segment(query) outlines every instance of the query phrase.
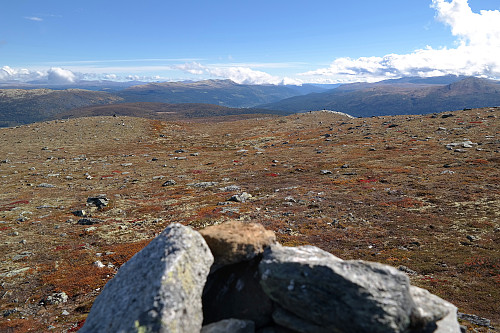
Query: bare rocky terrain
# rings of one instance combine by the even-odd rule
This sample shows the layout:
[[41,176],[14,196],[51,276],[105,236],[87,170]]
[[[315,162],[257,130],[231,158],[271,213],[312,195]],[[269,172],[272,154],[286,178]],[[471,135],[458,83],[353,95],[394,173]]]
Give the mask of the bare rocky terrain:
[[484,108],[428,115],[355,118],[329,112],[316,112],[280,117],[266,117],[231,121],[173,122],[127,117],[92,117],[53,121],[0,129],[0,233],[2,241],[0,245],[0,332],[77,331],[84,321],[96,296],[120,266],[173,221],[199,229],[231,219],[258,222],[276,233],[279,242],[288,246],[313,244],[343,259],[361,259],[389,264],[409,274],[412,284],[426,289],[457,306],[460,312],[488,319],[481,326],[463,321],[470,331],[486,332],[500,326],[500,167],[500,108]]

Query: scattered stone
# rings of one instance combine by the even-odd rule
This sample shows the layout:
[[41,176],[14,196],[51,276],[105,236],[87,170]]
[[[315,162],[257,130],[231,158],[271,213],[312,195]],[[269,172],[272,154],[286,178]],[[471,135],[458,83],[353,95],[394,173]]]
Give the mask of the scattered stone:
[[103,268],[107,266],[105,265],[100,261],[96,261],[92,264],[95,266],[99,268]]
[[449,143],[444,146],[447,148],[445,149],[459,151],[457,150],[464,151],[462,150],[457,147],[468,148],[473,148],[473,145],[477,145],[477,143],[474,143],[468,140],[464,140],[466,141],[460,142]]
[[103,220],[95,218],[83,218],[78,220],[77,224],[82,225],[89,225],[98,224],[104,222]]
[[330,170],[322,170],[319,172],[323,175],[332,174],[332,171]]
[[87,198],[87,204],[96,206],[98,209],[102,209],[102,208],[107,206],[109,202],[109,199],[104,195],[100,195],[96,197],[91,197]]
[[169,179],[171,180],[168,180],[162,184],[163,187],[176,185],[177,184],[175,180]]
[[214,187],[218,185],[218,182],[201,182],[197,183],[192,183],[187,185],[193,187],[198,188],[205,188]]
[[241,189],[241,187],[237,185],[230,185],[219,189],[220,191],[225,192],[229,192],[240,191]]
[[134,164],[132,163],[124,163],[120,165],[124,167],[132,166]]
[[477,316],[478,315],[468,314],[467,314],[459,312],[457,314],[458,319],[464,320],[469,322],[475,325],[488,327],[491,328],[491,321],[488,319]]
[[201,328],[203,319],[201,297],[206,278],[213,262],[213,257],[208,247],[200,234],[189,228],[176,223],[169,226],[143,249],[122,266],[113,279],[108,282],[94,303],[83,327],[79,332],[83,333],[107,331],[112,332],[199,332]]
[[236,194],[232,196],[227,200],[230,201],[237,202],[241,202],[243,203],[252,198],[252,195],[246,192],[242,192],[241,194]]
[[62,292],[58,293],[54,293],[51,295],[47,296],[45,303],[55,305],[62,303],[66,303],[67,302],[69,298],[67,294],[65,292]]
[[44,183],[40,183],[42,184],[37,185],[37,187],[44,188],[55,188],[56,186],[52,184]]
[[442,174],[451,174],[449,175],[454,174],[455,174],[455,171],[449,170],[445,170],[440,173]]
[[11,277],[16,276],[20,274],[25,273],[32,268],[28,267],[25,267],[23,268],[17,269],[4,273],[0,273],[0,277]]
[[251,321],[247,320],[233,319],[226,319],[202,327],[200,333],[255,333],[255,324]]
[[70,314],[67,310],[63,310],[61,314],[65,316],[69,315]]
[[475,236],[471,235],[467,235],[466,237],[470,242],[474,242],[478,240],[479,238]]
[[15,261],[21,260],[29,257],[33,255],[33,252],[28,251],[24,251],[19,254],[14,256],[13,256],[12,260]]
[[87,216],[87,212],[84,210],[75,210],[77,211],[73,211],[72,214],[79,217],[83,217]]
[[409,275],[417,275],[419,274],[415,271],[403,265],[401,265],[398,267],[398,271],[399,270],[408,274]]
[[3,317],[7,317],[15,313],[21,312],[16,308],[13,309],[10,309],[3,311]]

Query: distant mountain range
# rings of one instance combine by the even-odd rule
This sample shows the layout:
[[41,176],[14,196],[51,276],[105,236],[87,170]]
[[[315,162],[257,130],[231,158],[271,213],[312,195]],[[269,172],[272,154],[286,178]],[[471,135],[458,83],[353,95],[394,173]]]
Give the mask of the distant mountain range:
[[500,82],[492,80],[470,77],[447,76],[438,78],[422,79],[409,78],[397,80],[389,80],[376,83],[359,83],[343,85],[337,88],[321,93],[314,93],[285,99],[281,101],[259,106],[275,110],[286,110],[290,112],[301,112],[326,109],[347,113],[353,116],[362,117],[381,115],[422,114],[470,108],[474,108],[500,105]]
[[174,103],[199,103],[212,104],[230,107],[242,108],[253,107],[262,104],[276,102],[289,97],[311,93],[326,91],[321,86],[313,85],[296,86],[278,85],[252,85],[238,84],[230,80],[206,80],[195,82],[175,82],[155,83],[133,86],[117,92],[117,95],[122,98],[127,102],[151,102]]
[[[159,110],[166,108],[174,109],[176,117],[187,118],[269,113],[270,114],[286,114],[325,109],[343,112],[353,116],[364,117],[380,115],[421,114],[500,105],[500,81],[470,77],[444,76],[431,78],[407,78],[370,83],[355,83],[338,86],[326,85],[283,86],[265,85],[241,85],[229,80],[210,80],[195,82],[178,82],[141,84],[130,86],[131,83],[91,82],[75,83],[75,86],[84,86],[89,89],[72,89],[56,90],[65,86],[54,86],[55,89],[31,89],[39,86],[33,84],[25,86],[26,89],[0,89],[0,127],[12,126],[62,117],[126,113],[157,119],[164,119]],[[95,106],[112,104],[113,106],[99,107]],[[172,104],[184,104],[176,107]],[[174,113],[170,113],[170,120]]]

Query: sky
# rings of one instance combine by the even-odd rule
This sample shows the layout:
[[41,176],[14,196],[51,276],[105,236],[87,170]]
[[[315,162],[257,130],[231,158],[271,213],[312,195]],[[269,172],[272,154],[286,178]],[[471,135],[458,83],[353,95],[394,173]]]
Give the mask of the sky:
[[163,81],[227,79],[246,84],[288,84],[369,82],[409,76],[470,75],[500,80],[500,0],[355,0],[347,1],[325,0],[174,0],[71,0],[17,0],[3,2],[0,14],[0,82],[23,82],[74,83],[80,80]]

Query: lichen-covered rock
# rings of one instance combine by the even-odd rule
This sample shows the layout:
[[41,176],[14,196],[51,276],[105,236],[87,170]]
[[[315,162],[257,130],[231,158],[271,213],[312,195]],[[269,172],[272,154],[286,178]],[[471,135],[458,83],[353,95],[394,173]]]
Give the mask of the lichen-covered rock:
[[106,332],[199,332],[201,328],[203,319],[201,297],[203,288],[213,260],[213,256],[200,234],[193,230],[180,224],[171,224],[147,246],[122,266],[115,277],[107,283],[102,292],[97,298],[80,333]]
[[272,244],[276,243],[276,238],[274,232],[265,229],[262,225],[255,223],[246,223],[235,221],[231,221],[218,225],[210,226],[200,231],[207,243],[215,258],[214,264],[212,271],[222,266],[249,260],[261,253]]
[[[334,332],[378,332],[382,333],[395,332],[405,332],[410,326],[411,315],[415,307],[409,289],[409,279],[405,274],[392,267],[376,263],[357,261],[344,261],[318,248],[311,246],[293,248],[274,245],[266,251],[259,266],[262,287],[269,297],[285,309],[306,321]],[[288,328],[298,330],[294,326]]]

